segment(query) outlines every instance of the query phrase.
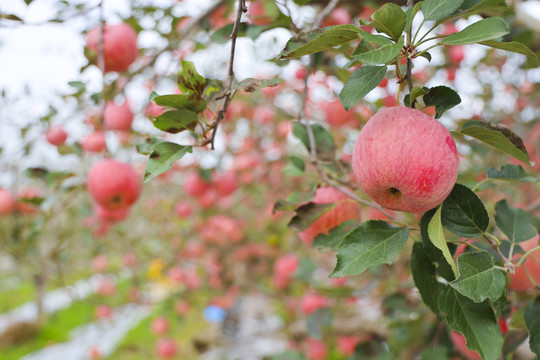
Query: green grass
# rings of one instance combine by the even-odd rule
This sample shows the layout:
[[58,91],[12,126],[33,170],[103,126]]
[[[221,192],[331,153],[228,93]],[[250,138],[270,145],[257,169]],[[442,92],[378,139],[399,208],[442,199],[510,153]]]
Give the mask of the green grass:
[[149,317],[141,321],[136,327],[132,329],[120,343],[117,349],[106,359],[111,360],[155,360],[159,359],[155,353],[154,347],[158,337],[151,332],[150,325],[153,319],[157,316],[165,316],[169,321],[169,330],[165,336],[175,340],[178,345],[179,352],[175,358],[188,359],[193,360],[198,359],[198,355],[192,345],[193,338],[202,334],[209,329],[209,325],[203,318],[202,311],[208,302],[209,294],[200,293],[195,294],[191,294],[188,300],[192,308],[188,315],[184,317],[178,316],[174,311],[174,303],[177,298],[172,296],[162,303],[157,306]]
[[102,297],[98,295],[92,295],[84,300],[73,302],[68,308],[58,311],[50,316],[41,330],[35,337],[21,344],[7,347],[0,347],[1,360],[15,360],[27,354],[43,348],[48,345],[68,341],[70,332],[77,326],[92,322],[96,320],[94,314],[96,306],[100,304],[104,304],[112,306],[119,306],[126,303],[127,292],[130,286],[129,280],[124,280],[117,285],[117,290],[116,294],[110,297]]

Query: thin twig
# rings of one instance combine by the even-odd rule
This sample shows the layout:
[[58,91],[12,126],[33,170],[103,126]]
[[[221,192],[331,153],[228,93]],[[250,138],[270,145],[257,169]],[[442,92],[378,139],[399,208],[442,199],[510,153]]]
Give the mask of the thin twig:
[[[412,36],[412,24],[408,27],[407,32],[407,49],[406,53],[407,63],[407,81],[409,90],[409,94],[411,93],[413,88],[412,77],[412,61],[409,53],[412,52],[413,47]],[[407,5],[410,7],[412,7],[414,3],[414,0],[408,0]],[[414,106],[414,100],[411,104],[411,106]]]
[[484,238],[494,250],[498,256],[503,262],[505,267],[509,273],[513,274],[515,271],[515,266],[501,251],[496,241],[486,234],[481,234]]
[[219,110],[218,115],[212,127],[213,128],[211,138],[209,142],[213,151],[214,145],[216,135],[220,122],[224,118],[228,108],[231,98],[233,79],[234,81],[234,60],[236,44],[240,22],[243,13],[247,12],[247,8],[245,4],[245,0],[239,0],[238,3],[237,15],[231,35],[231,53],[230,55],[227,82],[223,98],[224,98],[223,107]]

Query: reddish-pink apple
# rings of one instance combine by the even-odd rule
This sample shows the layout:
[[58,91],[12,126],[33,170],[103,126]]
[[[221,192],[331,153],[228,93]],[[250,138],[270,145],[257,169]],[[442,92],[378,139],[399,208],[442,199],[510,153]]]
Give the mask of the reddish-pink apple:
[[[514,274],[510,274],[510,280],[509,289],[520,292],[525,292],[534,288],[535,284],[531,280],[529,276],[538,284],[540,284],[540,250],[536,250],[527,257],[521,266],[516,268]],[[540,235],[536,234],[532,239],[519,243],[520,247],[526,252],[530,251],[539,245]],[[516,254],[513,259],[515,260],[519,259],[522,255]]]
[[455,142],[447,129],[435,119],[417,110],[406,107],[390,107],[382,110],[375,114],[362,129],[356,141],[353,152],[353,172],[360,186],[375,202],[388,209],[417,213],[425,212],[437,206],[449,195],[457,179],[459,160]]
[[154,318],[151,324],[151,331],[156,335],[162,335],[166,333],[169,329],[169,324],[168,320],[164,317],[163,316],[159,316],[155,318]]
[[11,192],[5,189],[0,188],[0,215],[6,215],[11,213],[15,208],[16,203],[14,197],[11,193]]
[[119,105],[112,101],[108,101],[104,108],[103,115],[103,119],[105,127],[110,130],[127,131],[131,130],[132,121],[134,116],[132,112],[128,101],[124,101],[123,104]]
[[140,177],[131,165],[112,159],[105,159],[93,165],[88,174],[87,185],[89,191],[94,201],[106,209],[111,210],[115,210],[128,207],[134,204],[140,194],[142,185]]
[[155,346],[155,350],[157,355],[162,358],[170,358],[174,357],[178,349],[177,348],[177,344],[171,339],[170,339],[163,338],[158,340]]
[[68,135],[67,133],[61,125],[57,125],[52,127],[48,129],[45,135],[46,136],[46,140],[51,144],[57,146],[64,144],[66,140]]
[[96,27],[86,33],[86,46],[98,56],[102,43],[103,49],[105,72],[113,71],[118,72],[126,71],[135,60],[138,54],[137,41],[137,34],[131,26],[125,23],[113,25],[105,24],[103,27],[103,35],[101,30],[101,26]]
[[106,148],[105,132],[101,131],[94,131],[86,136],[81,142],[81,146],[84,151],[88,153],[98,153],[104,151]]

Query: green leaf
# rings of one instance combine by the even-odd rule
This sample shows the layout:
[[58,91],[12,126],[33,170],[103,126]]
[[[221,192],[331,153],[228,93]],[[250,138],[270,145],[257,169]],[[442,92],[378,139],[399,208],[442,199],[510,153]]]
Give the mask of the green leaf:
[[[428,231],[429,224],[438,209],[439,208],[435,208],[428,211],[423,215],[420,221],[420,232],[422,241],[424,248],[424,253],[429,259],[433,263],[437,266],[437,275],[442,277],[448,281],[452,281],[456,277],[453,270],[451,266],[445,259],[442,253],[442,251],[435,247],[432,242],[429,236]],[[454,244],[448,244],[449,248]]]
[[530,336],[529,342],[530,348],[539,358],[540,356],[540,301],[533,301],[527,308],[525,312],[525,323]]
[[490,40],[498,39],[509,33],[509,29],[508,26],[504,20],[498,17],[490,17],[479,21],[468,26],[460,32],[454,33],[449,35],[441,41],[441,44],[450,45],[463,45],[477,43]]
[[465,11],[459,13],[458,16],[467,16],[476,13],[490,11],[503,11],[507,12],[512,10],[507,5],[505,0],[465,0],[461,8]]
[[307,32],[301,33],[291,38],[287,43],[285,47],[278,56],[279,59],[283,59],[312,54],[338,46],[353,40],[360,39],[362,38],[362,30],[351,24],[344,25],[340,25],[327,27],[319,29],[315,29]]
[[423,0],[422,11],[424,15],[424,20],[429,21],[436,21],[452,15],[455,11],[459,9],[464,0]]
[[300,158],[296,156],[289,156],[288,159],[287,165],[284,167],[282,171],[285,175],[293,177],[298,177],[303,175],[305,171],[305,165],[304,161]]
[[285,351],[272,357],[271,360],[305,360],[305,356],[301,353],[296,351],[291,350],[287,350]]
[[510,130],[504,127],[476,120],[471,120],[464,123],[459,133],[473,137],[506,153],[527,164],[529,164],[528,152],[525,147],[522,139]]
[[460,294],[453,287],[448,287],[439,297],[438,302],[439,310],[444,313],[448,324],[454,329],[465,336],[468,348],[479,353],[483,360],[498,360],[502,349],[503,340],[498,323],[494,315],[493,309],[487,302],[477,303]]
[[420,360],[449,360],[448,353],[448,349],[445,347],[438,347],[436,348],[428,348],[424,349],[420,355]]
[[496,212],[495,217],[496,224],[512,243],[519,243],[527,240],[533,237],[537,234],[537,231],[533,224],[530,215],[522,209],[511,207],[504,198],[503,200],[498,201],[495,207]]
[[361,273],[370,266],[384,264],[391,264],[397,256],[407,241],[409,231],[405,228],[393,227],[383,221],[377,220],[372,220],[362,224],[348,234],[341,242],[338,247],[337,262],[336,267],[329,277],[342,277],[346,275],[353,275]]
[[506,278],[501,269],[495,268],[491,256],[485,251],[479,252],[470,252],[460,255],[457,260],[458,261],[459,277],[448,284],[461,294],[467,297],[477,303],[481,303],[488,298],[493,302],[499,298],[503,292],[506,286]]
[[347,111],[355,105],[361,99],[365,96],[372,90],[382,81],[386,74],[387,70],[386,66],[363,66],[353,72],[341,91],[339,95],[339,98],[342,104]]
[[247,78],[237,83],[234,88],[238,91],[248,92],[249,93],[255,91],[257,88],[272,87],[278,86],[282,81],[281,79],[263,79]]
[[439,313],[438,308],[437,299],[440,293],[443,289],[443,285],[437,281],[436,267],[425,252],[423,243],[415,242],[413,246],[410,262],[411,270],[414,282],[419,291],[423,301],[435,314]]
[[429,238],[433,245],[441,251],[444,257],[447,262],[451,267],[456,277],[458,276],[458,272],[449,249],[445,238],[441,221],[441,217],[442,207],[439,207],[431,219],[428,225],[428,234]]
[[155,145],[152,153],[150,154],[148,162],[145,169],[144,184],[161,174],[169,170],[174,162],[182,158],[186,154],[192,152],[192,146],[184,146],[169,142],[162,142]]
[[360,62],[368,65],[385,64],[397,57],[403,48],[404,43],[403,39],[397,43],[395,43],[387,37],[379,35],[373,35],[366,32],[363,36],[362,40],[351,56]]
[[[334,159],[335,155],[336,147],[332,136],[330,132],[322,126],[318,124],[312,124],[311,126],[315,140],[315,146],[318,159],[330,161]],[[303,144],[307,148],[309,152],[311,148],[307,129],[305,125],[294,121],[293,128],[293,132],[294,136],[298,138]]]
[[153,100],[157,105],[169,107],[179,109],[185,109],[193,111],[197,113],[204,111],[206,108],[207,104],[205,100],[201,98],[196,98],[192,96],[185,95],[179,94],[173,94],[163,95],[159,96],[154,92],[152,93],[156,95],[150,98],[151,102]]
[[289,228],[295,231],[303,231],[307,229],[322,215],[335,207],[335,203],[318,204],[316,203],[310,202],[295,209],[296,215],[292,218],[288,224]]
[[441,117],[444,112],[452,108],[461,103],[461,98],[455,91],[448,87],[444,86],[435,86],[437,87],[430,88],[426,95],[423,96],[423,101],[426,106],[435,106],[436,110],[435,118],[438,119]]
[[411,107],[411,103],[413,103],[418,97],[423,96],[427,94],[429,90],[427,87],[423,87],[415,86],[410,93],[405,96],[404,100],[404,104],[409,107]]
[[401,36],[405,27],[407,19],[407,16],[403,10],[397,5],[392,3],[388,3],[383,6],[371,16],[372,20],[369,26],[373,26],[379,32],[387,34],[393,39],[397,41]]
[[353,220],[348,221],[344,222],[330,230],[328,234],[321,233],[315,237],[313,243],[313,247],[318,248],[325,248],[329,249],[336,250],[339,244],[342,240],[353,228],[357,223],[357,222]]
[[525,45],[521,43],[516,41],[510,42],[505,42],[493,40],[479,42],[479,44],[487,46],[494,48],[517,53],[521,54],[535,58],[537,57],[535,53]]
[[313,276],[314,273],[317,268],[317,264],[312,260],[308,258],[302,258],[300,261],[299,265],[294,275],[297,279],[309,282],[312,280]]
[[175,134],[185,130],[193,130],[196,125],[198,120],[196,113],[190,110],[184,109],[179,109],[177,110],[172,110],[168,111],[157,117],[153,123],[155,127],[163,131]]
[[323,331],[330,326],[331,326],[333,319],[332,311],[328,307],[324,307],[318,309],[310,315],[307,319],[306,324],[307,332],[309,336],[315,338],[319,338],[323,335]]
[[407,20],[406,21],[405,29],[410,29],[414,18],[418,12],[422,7],[423,2],[419,0],[413,7],[409,7],[406,11]]
[[489,218],[486,210],[482,202],[474,192],[465,186],[460,184],[456,184],[448,197],[444,201],[442,205],[441,220],[443,225],[449,230],[459,236],[470,238],[478,236],[485,232],[489,224]]
[[206,79],[200,75],[197,71],[193,62],[183,60],[181,63],[182,69],[178,72],[177,77],[177,82],[179,90],[183,92],[186,95],[193,95],[202,96],[206,83]]
[[487,175],[489,179],[494,179],[506,181],[533,182],[537,182],[540,180],[535,177],[530,175],[526,172],[521,165],[506,164],[502,166],[500,171],[494,168],[488,168]]

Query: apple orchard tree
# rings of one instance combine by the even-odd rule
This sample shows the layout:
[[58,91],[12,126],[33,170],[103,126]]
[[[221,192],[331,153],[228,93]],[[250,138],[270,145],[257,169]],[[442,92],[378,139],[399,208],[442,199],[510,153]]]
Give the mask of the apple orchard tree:
[[[235,313],[240,297],[255,290],[269,297],[283,320],[290,348],[274,359],[443,359],[456,358],[494,360],[540,355],[540,220],[540,146],[539,100],[536,79],[538,36],[516,1],[490,0],[361,1],[317,0],[216,0],[196,16],[178,16],[178,2],[157,6],[144,1],[132,1],[130,16],[110,22],[103,17],[104,0],[93,5],[60,3],[55,23],[77,14],[101,13],[99,22],[89,23],[84,34],[87,63],[70,85],[74,90],[61,98],[72,108],[69,120],[60,116],[54,107],[37,122],[20,130],[27,155],[37,146],[27,133],[34,128],[63,156],[80,160],[70,172],[43,166],[15,170],[17,191],[0,189],[1,247],[17,263],[21,274],[33,278],[41,305],[45,282],[57,272],[73,271],[91,262],[96,270],[107,268],[107,257],[130,267],[137,282],[165,281],[171,292],[170,305],[180,314],[188,311],[198,291],[210,292],[213,303]],[[254,41],[284,30],[289,38],[278,53],[255,45],[268,61],[249,54],[252,67],[262,69],[253,77],[237,78],[238,62],[248,55],[236,49],[237,41]],[[85,72],[102,69],[100,89],[93,89],[83,81]],[[74,139],[64,128],[67,121],[79,121],[86,134]],[[163,357],[176,355],[176,345],[161,339],[156,349]],[[138,48],[140,34],[156,36],[159,46]],[[24,26],[24,20],[13,14],[2,14],[4,26]],[[169,326],[160,319],[151,329],[165,334]],[[197,60],[205,58],[210,70],[202,72]],[[478,61],[466,62],[469,53],[477,54]],[[228,51],[225,62],[216,54]],[[130,302],[138,299],[135,285]],[[142,94],[144,102],[129,99]]]

